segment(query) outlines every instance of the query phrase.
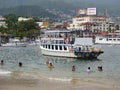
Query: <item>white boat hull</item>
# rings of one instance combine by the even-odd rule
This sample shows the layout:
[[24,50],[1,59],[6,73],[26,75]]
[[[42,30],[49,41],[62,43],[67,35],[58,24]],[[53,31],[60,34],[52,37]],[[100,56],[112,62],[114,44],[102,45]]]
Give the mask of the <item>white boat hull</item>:
[[95,44],[101,44],[114,45],[120,45],[120,38],[113,38],[101,37],[96,37],[95,40]]
[[0,46],[7,47],[26,47],[27,45],[23,43],[16,44],[14,43],[5,43],[7,44],[3,44]]
[[54,51],[43,49],[41,49],[41,53],[44,55],[53,56],[66,57],[72,57],[74,58],[79,57],[73,54],[75,53],[71,52],[59,51]]

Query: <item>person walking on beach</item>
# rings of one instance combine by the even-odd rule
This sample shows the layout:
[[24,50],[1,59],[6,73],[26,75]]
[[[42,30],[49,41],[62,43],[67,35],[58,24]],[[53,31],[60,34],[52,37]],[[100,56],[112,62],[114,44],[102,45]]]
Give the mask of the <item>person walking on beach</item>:
[[72,66],[72,71],[75,72],[76,68],[75,69],[75,65]]

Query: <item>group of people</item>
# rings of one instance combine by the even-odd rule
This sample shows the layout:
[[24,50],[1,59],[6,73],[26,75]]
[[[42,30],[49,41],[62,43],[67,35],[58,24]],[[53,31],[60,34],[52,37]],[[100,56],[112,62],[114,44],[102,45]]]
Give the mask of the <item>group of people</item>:
[[[18,66],[21,67],[22,67],[23,63],[22,65],[22,62],[19,62]],[[4,65],[4,60],[1,60],[0,63],[2,65]]]
[[[98,71],[103,71],[103,70],[102,66],[99,66],[97,67]],[[74,72],[76,69],[75,65],[72,66],[72,71]],[[86,71],[89,73],[90,71],[91,73],[91,70],[89,66]]]
[[[52,65],[52,61],[51,63],[47,58],[46,63],[46,64],[50,70],[54,68],[55,68],[53,64]],[[103,70],[102,66],[99,66],[97,67],[98,71],[102,71]],[[72,67],[72,71],[75,72],[76,70],[76,68],[74,64]],[[23,66],[22,62],[19,62],[19,67],[22,67]],[[87,72],[91,72],[91,70],[89,66],[87,69]],[[0,64],[3,65],[4,64],[4,60],[1,60]]]

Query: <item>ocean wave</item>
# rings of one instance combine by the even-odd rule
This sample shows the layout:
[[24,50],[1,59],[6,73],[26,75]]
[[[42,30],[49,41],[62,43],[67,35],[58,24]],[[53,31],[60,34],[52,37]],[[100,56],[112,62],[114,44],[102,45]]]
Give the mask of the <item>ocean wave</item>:
[[69,82],[73,80],[69,78],[47,78],[50,80],[62,81],[66,81]]
[[7,75],[10,75],[12,72],[11,71],[1,70],[0,71],[0,76],[5,75],[3,76]]

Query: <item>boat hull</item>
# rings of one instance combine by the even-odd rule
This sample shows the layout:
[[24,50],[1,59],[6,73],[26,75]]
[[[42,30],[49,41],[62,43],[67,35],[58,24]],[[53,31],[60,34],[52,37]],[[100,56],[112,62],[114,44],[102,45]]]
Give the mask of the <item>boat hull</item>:
[[61,57],[72,58],[76,58],[89,59],[97,59],[98,56],[102,53],[104,52],[100,51],[102,52],[80,52],[74,53],[76,52],[72,52],[66,51],[68,52],[62,51],[53,51],[45,49],[42,49],[41,47],[41,53],[44,55],[50,56]]

